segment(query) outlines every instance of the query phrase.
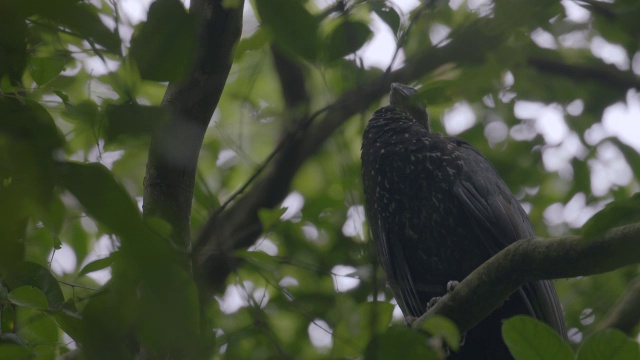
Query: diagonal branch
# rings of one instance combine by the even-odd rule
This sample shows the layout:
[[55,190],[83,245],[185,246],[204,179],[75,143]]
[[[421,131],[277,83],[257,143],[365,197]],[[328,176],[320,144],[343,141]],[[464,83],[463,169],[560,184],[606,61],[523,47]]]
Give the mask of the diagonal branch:
[[620,299],[604,317],[604,318],[598,326],[599,329],[612,328],[618,329],[630,335],[635,328],[640,322],[640,299],[640,278],[637,278],[631,282],[626,292]]
[[632,72],[626,72],[620,71],[611,66],[599,65],[600,66],[569,64],[561,61],[539,56],[528,58],[528,64],[541,71],[558,75],[568,77],[574,80],[594,80],[610,87],[616,88],[624,92],[631,88],[640,89],[640,79]]
[[640,222],[612,229],[602,236],[592,240],[587,240],[577,236],[572,236],[548,239],[537,238],[521,240],[502,250],[471,273],[451,292],[445,295],[426,313],[412,324],[412,328],[419,328],[428,317],[438,314],[450,318],[462,332],[469,330],[502,304],[509,296],[525,283],[540,280],[592,275],[611,271],[631,264],[640,263]]

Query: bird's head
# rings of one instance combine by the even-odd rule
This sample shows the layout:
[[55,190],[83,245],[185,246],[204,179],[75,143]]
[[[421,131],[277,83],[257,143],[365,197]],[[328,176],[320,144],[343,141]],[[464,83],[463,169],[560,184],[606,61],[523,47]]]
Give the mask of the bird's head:
[[402,108],[409,113],[416,122],[428,129],[428,114],[424,103],[417,95],[417,90],[406,85],[397,82],[391,84],[390,99],[390,105],[393,106]]

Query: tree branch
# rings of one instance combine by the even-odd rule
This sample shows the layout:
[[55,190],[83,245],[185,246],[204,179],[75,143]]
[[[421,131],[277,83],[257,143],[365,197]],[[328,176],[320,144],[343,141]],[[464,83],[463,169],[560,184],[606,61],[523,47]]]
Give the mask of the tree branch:
[[529,64],[538,70],[571,78],[575,80],[594,80],[602,83],[605,85],[616,88],[624,92],[631,88],[640,89],[640,81],[632,71],[626,72],[620,71],[611,66],[599,65],[601,66],[575,65],[544,57],[537,56],[528,59]]
[[630,283],[629,287],[625,293],[620,299],[605,316],[603,320],[598,324],[598,329],[615,328],[631,335],[634,329],[640,322],[640,278],[637,278]]
[[548,239],[537,238],[520,240],[504,249],[476,269],[468,276],[451,292],[445,295],[428,311],[411,325],[418,329],[428,317],[436,314],[446,316],[456,324],[461,332],[469,330],[502,304],[509,296],[525,283],[540,280],[592,275],[611,271],[624,266],[640,262],[640,222],[612,229],[602,236],[592,240],[587,240],[577,236],[572,236]]
[[236,8],[223,8],[221,0],[192,0],[189,12],[199,17],[199,27],[198,52],[193,69],[184,81],[170,83],[161,104],[172,111],[173,120],[152,136],[144,183],[144,217],[155,216],[167,221],[173,228],[173,238],[177,245],[186,250],[189,249],[191,208],[194,189],[196,168],[200,149],[207,126],[216,107],[225,84],[232,62],[231,50],[233,46],[239,39],[242,27],[243,2]]

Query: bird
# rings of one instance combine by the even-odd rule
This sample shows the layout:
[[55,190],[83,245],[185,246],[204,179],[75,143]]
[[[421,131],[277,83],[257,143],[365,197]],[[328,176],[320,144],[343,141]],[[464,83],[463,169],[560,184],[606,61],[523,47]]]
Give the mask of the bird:
[[[504,248],[517,240],[535,237],[535,233],[528,216],[488,159],[477,149],[461,138],[442,135],[431,131],[426,106],[415,88],[392,82],[388,105],[375,110],[363,133],[361,150],[362,174],[366,216],[381,264],[392,292],[405,317],[420,317],[426,310],[429,302],[447,292],[447,285],[452,281],[462,280],[477,267]],[[537,281],[524,285],[485,319],[465,334],[464,343],[458,352],[450,352],[450,359],[512,359],[501,335],[501,325],[504,319],[519,314],[530,315],[545,322],[565,338],[566,331],[560,303],[552,281]]]

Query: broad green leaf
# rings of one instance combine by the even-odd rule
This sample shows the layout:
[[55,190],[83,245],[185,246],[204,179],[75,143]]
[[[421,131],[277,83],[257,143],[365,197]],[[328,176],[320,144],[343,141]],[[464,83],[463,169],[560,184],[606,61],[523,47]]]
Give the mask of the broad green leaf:
[[150,136],[153,131],[170,120],[170,116],[166,108],[155,106],[143,106],[136,104],[123,104],[121,105],[111,105],[107,106],[105,113],[107,121],[107,127],[105,133],[105,140],[108,144],[122,137],[133,136]]
[[578,350],[577,356],[577,360],[617,360],[640,359],[640,346],[637,342],[630,338],[622,332],[616,329],[606,329],[606,330],[596,333],[588,337],[582,344]]
[[452,321],[445,317],[436,315],[428,318],[422,325],[422,329],[426,331],[433,336],[438,336],[442,337],[450,348],[456,352],[460,346],[461,337],[456,325]]
[[602,235],[611,228],[640,221],[640,193],[636,193],[628,199],[619,200],[607,204],[601,211],[597,213],[584,225],[582,230],[585,238],[591,239]]
[[123,187],[117,183],[109,170],[101,164],[96,163],[86,164],[67,162],[58,164],[57,174],[59,183],[70,191],[80,202],[85,208],[87,213],[99,222],[118,234],[126,234],[138,228],[141,223],[141,216],[136,203],[131,198]]
[[39,289],[35,287],[31,286],[22,286],[12,290],[8,295],[8,300],[14,304],[20,306],[28,308],[37,309],[47,309],[49,305],[48,304],[46,297],[43,292]]
[[328,38],[327,45],[327,60],[332,61],[336,60],[355,52],[365,44],[373,34],[367,25],[361,22],[346,20],[338,25],[331,33]]
[[54,311],[50,314],[55,322],[60,328],[62,330],[72,338],[77,341],[81,341],[82,331],[82,320],[80,315],[75,311],[63,308]]
[[178,0],[157,0],[150,6],[147,22],[143,24],[140,30],[133,38],[129,55],[137,64],[140,74],[143,79],[159,81],[172,81],[182,79],[191,68],[196,51],[197,42],[196,19],[187,13],[182,3]]
[[574,357],[570,348],[555,331],[546,324],[540,321],[524,315],[519,315],[504,321],[502,328],[502,335],[505,342],[511,353],[516,360],[572,360]]
[[301,2],[284,0],[256,0],[255,3],[261,22],[270,32],[275,42],[285,49],[308,60],[314,60],[317,56],[319,44],[318,31],[318,21],[304,6]]
[[367,347],[364,358],[367,360],[383,360],[400,358],[404,360],[435,360],[439,358],[435,350],[428,345],[428,337],[410,329],[405,326],[394,325],[387,329],[384,333],[376,335],[371,341]]
[[29,68],[34,81],[41,86],[56,77],[65,67],[70,60],[70,56],[64,55],[35,58],[29,58]]
[[44,294],[48,303],[51,308],[58,308],[64,301],[64,297],[58,281],[50,270],[38,264],[30,262],[22,262],[6,277],[5,281],[10,287],[15,289],[19,287],[27,286],[36,288]]
[[104,269],[111,266],[114,261],[114,257],[117,252],[115,252],[104,258],[98,259],[89,263],[82,268],[78,275],[79,276],[83,276],[89,273]]

